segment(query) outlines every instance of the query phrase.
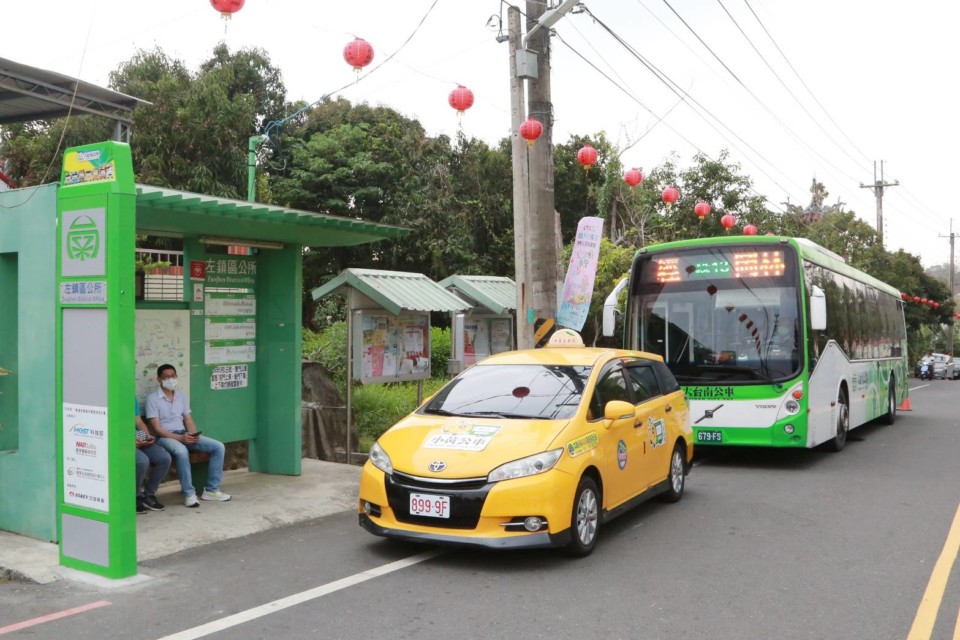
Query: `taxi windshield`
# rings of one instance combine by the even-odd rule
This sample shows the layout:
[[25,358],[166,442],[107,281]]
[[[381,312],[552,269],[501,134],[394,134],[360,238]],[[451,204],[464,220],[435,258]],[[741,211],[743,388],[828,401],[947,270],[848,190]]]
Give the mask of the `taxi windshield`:
[[574,415],[581,402],[592,367],[587,366],[479,364],[469,369],[441,389],[419,412],[425,414],[430,414],[511,419],[567,419]]

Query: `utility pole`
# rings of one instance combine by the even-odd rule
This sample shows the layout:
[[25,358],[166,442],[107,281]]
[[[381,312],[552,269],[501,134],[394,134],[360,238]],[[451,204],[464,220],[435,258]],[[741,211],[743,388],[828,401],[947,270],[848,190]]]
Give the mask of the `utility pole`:
[[[560,235],[558,215],[555,208],[552,131],[553,117],[550,83],[550,27],[577,4],[579,0],[564,0],[557,6],[548,9],[543,0],[526,0],[526,34],[521,36],[519,10],[511,5],[508,10],[508,33],[510,64],[513,169],[514,225],[517,296],[517,346],[522,349],[536,346],[539,337],[548,333],[555,323],[554,317],[558,307]],[[543,128],[540,139],[531,147],[519,135],[519,127],[527,115],[539,121]],[[529,81],[529,114],[525,104],[524,79]]]
[[[949,235],[950,247],[949,285],[951,300],[954,300],[955,290],[954,273],[955,269],[954,262],[955,233],[952,230],[952,218],[950,224],[950,231]],[[947,324],[947,350],[952,358],[954,355],[954,320]]]
[[877,231],[880,238],[881,247],[883,247],[883,221],[882,200],[885,187],[899,186],[899,181],[895,181],[891,183],[885,182],[883,178],[883,162],[881,159],[880,164],[880,180],[877,179],[877,173],[876,160],[874,163],[874,180],[873,184],[867,185],[860,183],[860,187],[873,189],[876,198],[877,222]]

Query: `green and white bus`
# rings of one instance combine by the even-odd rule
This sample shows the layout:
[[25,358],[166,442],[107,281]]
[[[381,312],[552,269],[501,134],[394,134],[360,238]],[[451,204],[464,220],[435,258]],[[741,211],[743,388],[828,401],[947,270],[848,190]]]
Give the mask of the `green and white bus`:
[[838,451],[844,447],[849,430],[878,418],[891,425],[908,392],[907,342],[901,294],[890,286],[850,266],[841,257],[806,239],[769,236],[733,236],[672,242],[639,249],[629,275],[608,298],[604,311],[604,335],[613,335],[616,300],[623,287],[629,288],[624,316],[624,346],[661,355],[687,394],[696,444],[789,447],[824,446]]

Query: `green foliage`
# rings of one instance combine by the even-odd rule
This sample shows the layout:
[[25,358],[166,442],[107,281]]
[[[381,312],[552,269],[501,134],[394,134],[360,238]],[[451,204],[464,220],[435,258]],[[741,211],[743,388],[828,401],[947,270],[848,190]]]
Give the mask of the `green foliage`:
[[[378,385],[358,385],[353,388],[353,413],[360,440],[359,449],[365,453],[380,435],[412,411],[417,408],[417,383],[394,383]],[[438,391],[449,379],[445,378],[423,381],[423,399],[425,400]]]
[[333,323],[319,331],[315,332],[305,327],[303,331],[302,350],[304,358],[322,364],[328,371],[339,390],[344,394],[347,371],[346,353],[347,347],[347,322],[341,321]]
[[431,374],[433,379],[449,379],[447,372],[447,367],[448,359],[452,357],[452,333],[450,328],[443,327],[431,326]]

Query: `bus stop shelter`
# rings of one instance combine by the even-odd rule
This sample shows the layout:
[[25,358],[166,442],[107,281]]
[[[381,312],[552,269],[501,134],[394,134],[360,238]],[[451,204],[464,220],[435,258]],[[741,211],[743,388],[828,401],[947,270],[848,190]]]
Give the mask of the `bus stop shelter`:
[[[158,364],[174,363],[189,395],[194,416],[207,435],[225,442],[249,441],[249,469],[266,473],[299,475],[301,455],[301,340],[302,256],[304,247],[345,247],[402,236],[407,229],[298,210],[135,184],[128,144],[108,142],[67,149],[59,183],[0,192],[0,329],[0,367],[13,372],[0,378],[0,529],[47,541],[60,541],[61,564],[116,579],[136,574],[133,400],[140,379],[152,384]],[[136,300],[134,268],[135,234],[166,235],[182,238],[184,263],[179,296],[154,302]],[[247,255],[231,255],[226,247],[247,247]]]

